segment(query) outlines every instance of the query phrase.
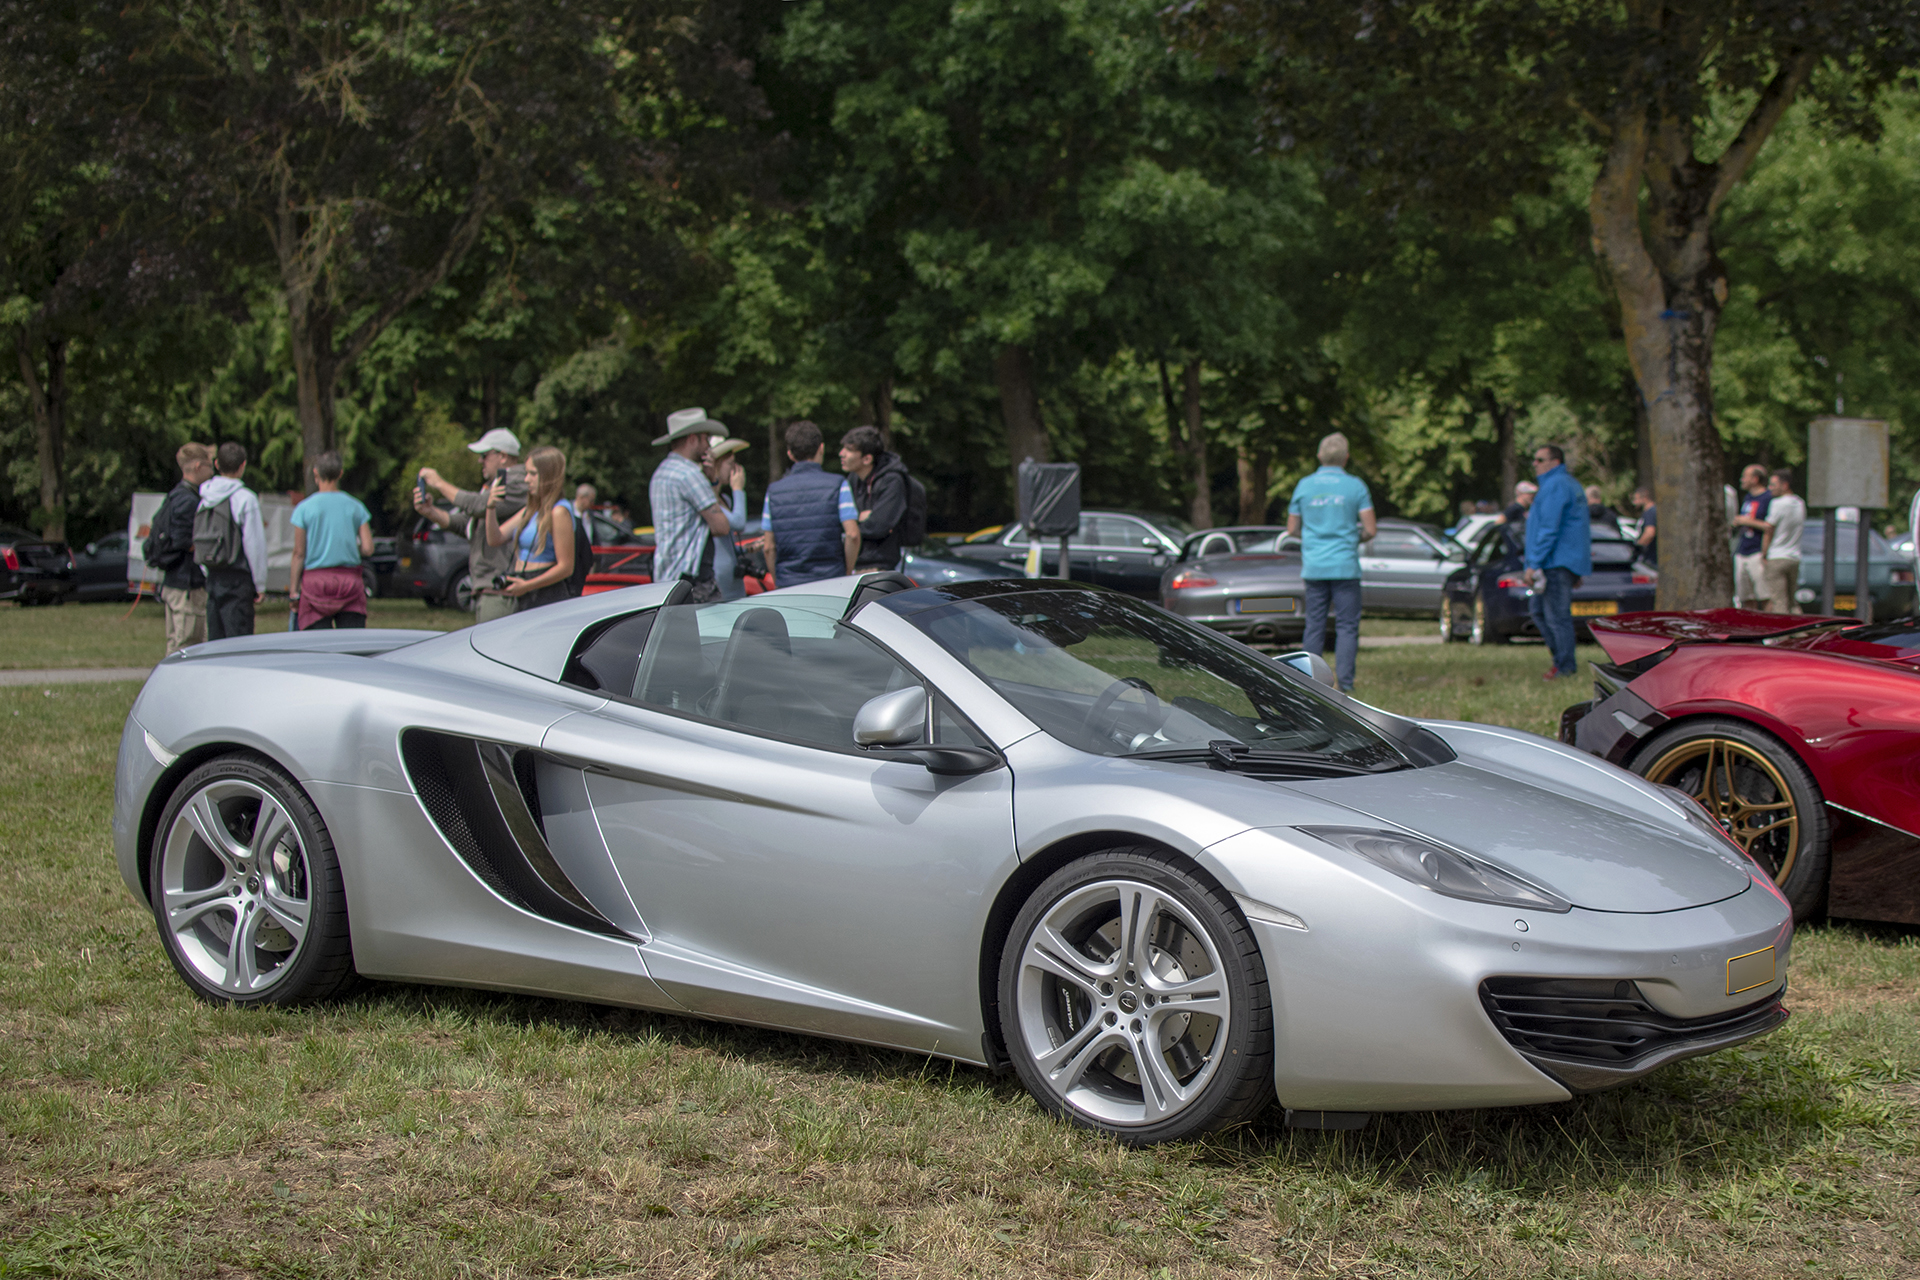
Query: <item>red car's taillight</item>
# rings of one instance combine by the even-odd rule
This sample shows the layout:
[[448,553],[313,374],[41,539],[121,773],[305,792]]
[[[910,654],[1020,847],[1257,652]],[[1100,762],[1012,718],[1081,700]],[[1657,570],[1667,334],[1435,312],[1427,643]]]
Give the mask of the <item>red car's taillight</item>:
[[1496,580],[1496,587],[1504,589],[1509,588],[1524,588],[1529,585],[1524,577],[1502,576]]
[[10,570],[16,570],[20,568],[20,561],[15,550],[11,545],[0,549],[0,560],[4,561],[5,567]]
[[1654,584],[1658,581],[1653,575],[1645,573],[1635,573],[1631,575],[1631,583],[1634,585],[1650,585]]
[[1175,574],[1169,585],[1171,590],[1217,586],[1217,579],[1197,570],[1183,570]]

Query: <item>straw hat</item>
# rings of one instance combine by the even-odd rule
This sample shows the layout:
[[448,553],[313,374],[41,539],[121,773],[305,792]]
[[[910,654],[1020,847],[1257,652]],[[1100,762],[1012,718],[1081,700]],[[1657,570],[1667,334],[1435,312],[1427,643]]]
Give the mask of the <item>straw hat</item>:
[[728,437],[711,446],[709,456],[716,460],[722,458],[750,447],[750,442],[740,438]]
[[693,434],[725,437],[728,430],[721,424],[708,418],[704,409],[695,407],[672,412],[667,419],[668,432],[652,441],[655,446],[670,444]]

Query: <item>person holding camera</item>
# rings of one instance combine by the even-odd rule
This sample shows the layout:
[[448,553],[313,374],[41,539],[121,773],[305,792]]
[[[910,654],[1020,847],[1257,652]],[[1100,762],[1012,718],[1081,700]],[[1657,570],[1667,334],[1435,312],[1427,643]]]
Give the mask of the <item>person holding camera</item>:
[[543,446],[532,451],[526,466],[528,499],[518,512],[502,523],[497,513],[505,498],[506,476],[497,479],[487,507],[486,538],[491,546],[511,545],[515,550],[514,566],[500,593],[516,602],[516,612],[570,599],[569,583],[575,564],[575,522],[578,518],[570,501],[560,498],[565,480],[565,456],[558,448]]
[[[469,543],[469,576],[477,622],[483,623],[515,613],[518,602],[491,587],[495,579],[505,579],[513,563],[513,547],[489,545],[485,533],[488,504],[496,480],[504,479],[505,485],[497,514],[504,520],[523,508],[527,500],[526,475],[520,464],[521,445],[514,433],[503,428],[493,428],[467,447],[481,457],[483,483],[479,491],[462,490],[442,478],[434,468],[422,468],[417,479],[414,510],[437,526],[461,533]],[[453,505],[452,512],[433,503],[428,495],[431,490]]]

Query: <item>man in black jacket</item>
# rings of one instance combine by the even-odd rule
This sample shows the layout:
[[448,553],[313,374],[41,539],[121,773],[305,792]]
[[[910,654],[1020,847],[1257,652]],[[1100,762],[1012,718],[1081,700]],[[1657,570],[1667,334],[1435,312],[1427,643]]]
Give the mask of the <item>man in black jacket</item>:
[[213,452],[207,445],[190,442],[180,447],[175,456],[183,478],[166,496],[151,522],[154,555],[149,560],[150,566],[164,571],[160,594],[166,612],[166,653],[206,640],[207,594],[204,574],[193,557],[193,519],[200,500],[198,486],[214,475]]
[[902,557],[901,527],[906,518],[909,498],[908,471],[897,455],[885,450],[883,437],[876,427],[858,426],[844,435],[839,454],[858,512],[860,543],[854,571],[899,568]]

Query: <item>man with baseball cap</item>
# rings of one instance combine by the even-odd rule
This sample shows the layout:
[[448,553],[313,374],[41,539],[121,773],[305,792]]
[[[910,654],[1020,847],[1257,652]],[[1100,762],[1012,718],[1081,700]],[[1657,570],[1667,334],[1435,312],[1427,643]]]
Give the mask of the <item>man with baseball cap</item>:
[[727,428],[707,416],[702,408],[688,408],[669,414],[666,433],[651,442],[655,445],[668,445],[669,452],[650,478],[649,496],[656,539],[652,577],[657,584],[683,579],[693,584],[687,603],[700,604],[723,598],[713,570],[713,536],[729,537],[729,519],[703,469],[714,439],[727,437]]
[[[480,492],[461,490],[441,477],[434,468],[421,468],[415,492],[415,511],[443,529],[452,528],[466,536],[469,544],[469,581],[478,622],[483,623],[515,613],[516,601],[493,590],[493,581],[509,572],[515,547],[510,543],[490,548],[484,533],[488,493],[497,477],[505,480],[505,492],[497,517],[505,520],[526,504],[528,492],[524,467],[520,465],[521,444],[507,428],[493,428],[467,447],[481,457],[483,483]],[[430,488],[453,505],[452,512],[432,503],[426,494]]]

